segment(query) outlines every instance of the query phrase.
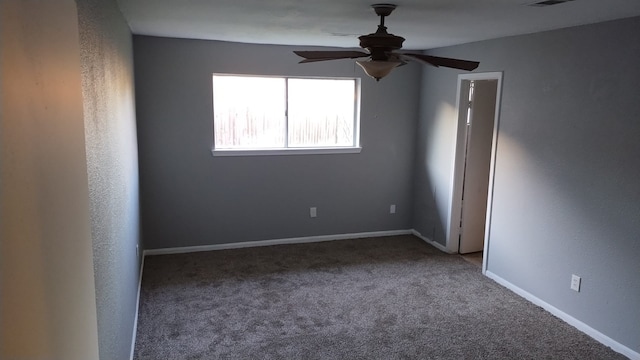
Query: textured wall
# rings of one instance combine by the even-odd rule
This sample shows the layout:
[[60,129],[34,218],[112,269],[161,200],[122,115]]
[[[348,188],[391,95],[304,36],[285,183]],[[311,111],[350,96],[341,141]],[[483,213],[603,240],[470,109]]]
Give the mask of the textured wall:
[[[434,55],[469,58],[481,61],[480,71],[504,71],[502,104],[498,140],[488,270],[612,338],[636,352],[640,352],[640,281],[640,240],[640,161],[640,92],[638,86],[640,82],[640,43],[632,34],[640,34],[640,17],[531,35],[487,41],[437,50]],[[439,228],[446,215],[453,150],[455,119],[446,114],[455,104],[456,74],[428,69],[424,74],[422,115],[420,120],[416,180],[416,205],[414,226],[421,229]],[[579,294],[569,289],[571,273],[583,277],[582,289]],[[440,157],[439,166],[429,163],[434,156]],[[438,187],[437,201],[433,201],[432,188]]]
[[135,314],[140,258],[135,254],[139,239],[139,207],[137,147],[134,101],[132,41],[129,29],[118,9],[115,1],[83,0],[78,2],[86,144],[91,224],[93,246],[100,360],[129,358]]
[[[361,141],[363,149],[360,154],[232,157],[213,157],[210,152],[212,145],[212,73],[317,76],[364,76],[353,60],[298,65],[299,58],[292,53],[293,47],[243,44],[135,36],[136,103],[138,119],[142,220],[145,245],[149,248],[176,247],[318,235],[402,229],[410,229],[412,173],[415,125],[417,121],[419,88],[421,68],[415,64],[404,66],[379,82],[365,76],[362,80]],[[308,213],[311,206],[318,207],[318,217],[312,220]],[[389,204],[397,204],[397,214],[389,215]]]
[[72,0],[51,2],[47,1],[22,0],[0,2],[1,47],[0,52],[1,93],[0,116],[0,279],[0,359],[97,359],[96,307],[93,270],[82,100],[76,3]]

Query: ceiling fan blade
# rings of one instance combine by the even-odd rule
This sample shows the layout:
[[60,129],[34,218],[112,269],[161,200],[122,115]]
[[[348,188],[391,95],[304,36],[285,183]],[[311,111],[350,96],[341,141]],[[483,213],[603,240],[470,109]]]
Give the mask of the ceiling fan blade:
[[301,63],[307,63],[316,62],[334,60],[343,59],[345,58],[339,58],[333,57],[335,58],[322,58],[304,59],[298,62]]
[[457,59],[433,56],[420,54],[410,53],[401,53],[401,55],[407,57],[415,59],[427,63],[436,67],[440,67],[440,66],[464,70],[471,71],[475,69],[479,66],[479,62]]
[[302,63],[306,63],[311,62],[333,60],[350,58],[351,59],[371,56],[366,52],[345,50],[346,51],[294,51],[295,54],[305,59],[299,62]]

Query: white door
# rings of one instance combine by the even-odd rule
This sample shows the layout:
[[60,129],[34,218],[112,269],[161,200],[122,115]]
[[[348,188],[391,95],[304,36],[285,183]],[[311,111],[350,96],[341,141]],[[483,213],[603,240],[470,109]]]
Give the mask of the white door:
[[462,174],[463,178],[459,243],[459,253],[463,254],[482,251],[484,246],[485,227],[487,211],[487,202],[491,161],[492,144],[498,85],[498,79],[491,79],[487,80],[468,80],[468,102],[460,102],[461,112],[464,104],[467,115],[465,128],[466,132],[465,139],[466,143],[465,158]]

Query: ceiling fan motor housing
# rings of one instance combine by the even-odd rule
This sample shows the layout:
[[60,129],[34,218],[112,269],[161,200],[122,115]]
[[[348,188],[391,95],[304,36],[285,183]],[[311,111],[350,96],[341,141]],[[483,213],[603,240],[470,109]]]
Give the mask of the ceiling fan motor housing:
[[383,3],[381,4],[375,4],[371,6],[380,18],[380,24],[376,32],[372,34],[364,35],[359,37],[361,47],[370,51],[372,61],[387,61],[390,53],[394,50],[398,50],[402,48],[402,45],[405,39],[402,37],[390,34],[386,31],[387,29],[384,25],[384,21],[385,17],[390,15],[392,11],[396,8],[396,5]]
[[402,37],[387,33],[385,26],[379,26],[376,33],[365,35],[359,37],[361,47],[370,51],[372,60],[386,61],[393,50],[401,49],[405,39]]

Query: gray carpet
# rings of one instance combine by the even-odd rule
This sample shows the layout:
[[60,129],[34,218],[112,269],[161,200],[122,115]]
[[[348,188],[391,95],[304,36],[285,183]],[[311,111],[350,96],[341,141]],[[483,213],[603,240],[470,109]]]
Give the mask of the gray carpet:
[[444,254],[412,236],[389,237],[146,257],[142,284],[135,354],[135,359],[626,359],[620,355],[482,275],[478,267],[463,260],[460,256]]

